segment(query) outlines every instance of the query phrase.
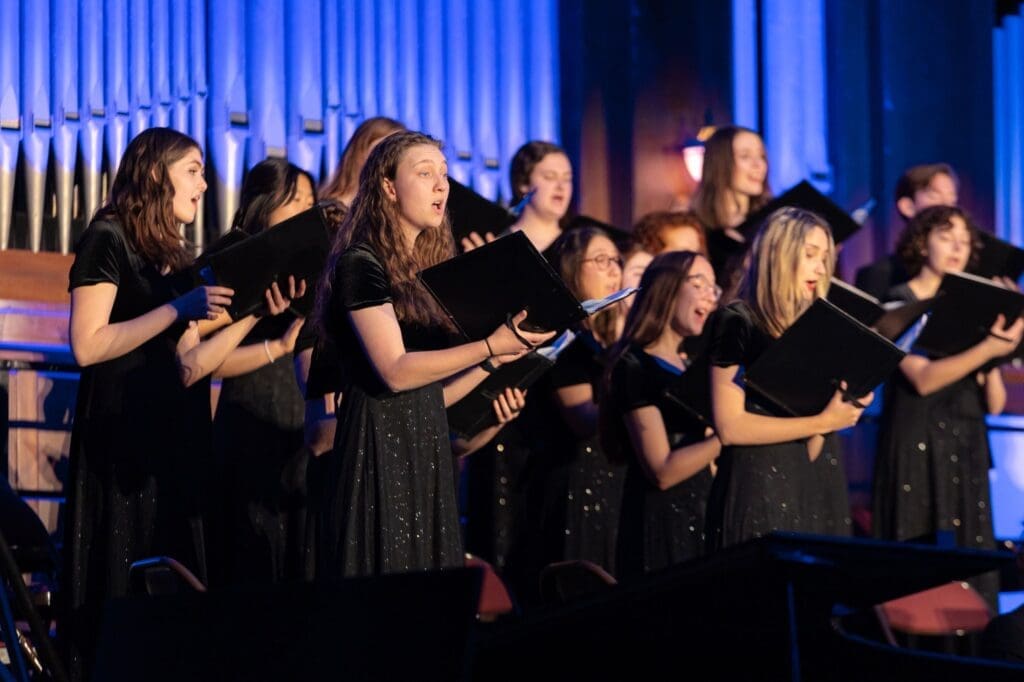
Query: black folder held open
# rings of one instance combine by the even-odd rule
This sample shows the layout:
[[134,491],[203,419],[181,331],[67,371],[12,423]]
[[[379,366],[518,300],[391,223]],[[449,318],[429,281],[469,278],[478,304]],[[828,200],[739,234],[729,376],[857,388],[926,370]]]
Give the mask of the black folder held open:
[[999,276],[1007,277],[1016,282],[1024,272],[1024,250],[987,232],[979,230],[979,236],[982,244],[977,263],[969,270],[974,274],[987,278]]
[[231,287],[235,292],[227,312],[236,320],[259,310],[265,304],[265,292],[275,280],[286,294],[289,274],[297,280],[305,279],[307,290],[303,298],[292,300],[292,309],[301,315],[308,315],[312,308],[315,285],[325,264],[330,248],[327,231],[320,208],[314,207],[253,236],[247,236],[237,231],[230,232],[210,250],[199,258],[194,266],[198,279],[204,283]]
[[486,428],[496,425],[498,421],[492,403],[508,388],[518,388],[524,391],[534,384],[543,374],[555,364],[558,356],[575,339],[575,334],[570,331],[565,332],[551,345],[531,352],[513,362],[501,365],[497,370],[486,378],[467,395],[447,409],[447,415],[450,431],[463,438],[470,438]]
[[1024,311],[1024,294],[1004,287],[990,280],[966,273],[945,273],[932,306],[932,312],[915,344],[915,348],[933,357],[943,357],[959,353],[977,344],[987,336],[992,325],[1000,313],[1005,317],[1006,325],[1012,324]]
[[736,228],[746,239],[748,243],[752,241],[766,218],[777,209],[785,207],[794,207],[815,212],[829,224],[835,243],[842,243],[860,229],[861,225],[846,211],[818,190],[806,180],[804,180],[770,201],[752,214],[740,225]]
[[930,308],[934,299],[910,302],[893,302],[882,304],[876,298],[865,292],[836,278],[832,278],[827,299],[845,312],[891,341],[896,341]]
[[468,340],[483,339],[521,310],[528,310],[528,317],[518,326],[525,331],[559,331],[569,328],[590,314],[631,294],[635,290],[624,290],[606,299],[581,302],[572,293],[552,267],[536,249],[523,232],[515,232],[420,272],[418,277]]
[[792,324],[788,330],[745,371],[744,382],[760,399],[759,403],[783,416],[811,416],[822,412],[842,381],[847,383],[846,394],[853,399],[865,396],[894,371],[905,353],[891,342],[826,300],[820,298]]

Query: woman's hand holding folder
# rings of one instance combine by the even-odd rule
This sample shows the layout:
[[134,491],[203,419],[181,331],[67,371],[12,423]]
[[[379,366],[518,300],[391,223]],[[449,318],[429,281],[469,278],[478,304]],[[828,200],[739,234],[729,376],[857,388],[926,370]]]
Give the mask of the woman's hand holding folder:
[[527,318],[527,311],[523,310],[497,329],[490,335],[484,339],[492,364],[499,365],[517,359],[536,347],[551,339],[556,332],[530,332],[520,329],[518,325]]
[[873,392],[862,398],[856,399],[848,395],[845,382],[841,382],[839,387],[820,415],[823,425],[822,433],[827,433],[844,429],[855,425],[866,407],[870,405],[873,400]]

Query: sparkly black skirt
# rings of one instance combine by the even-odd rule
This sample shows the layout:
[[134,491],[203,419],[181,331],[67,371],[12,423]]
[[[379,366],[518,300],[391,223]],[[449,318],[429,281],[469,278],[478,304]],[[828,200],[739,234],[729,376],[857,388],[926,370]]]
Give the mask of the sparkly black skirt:
[[441,385],[436,383],[417,389],[374,399],[355,385],[344,392],[333,451],[325,456],[317,577],[361,576],[455,567],[464,563],[456,499],[456,466],[451,452]]
[[617,577],[621,579],[633,578],[699,557],[703,554],[705,542],[705,517],[709,491],[714,479],[708,467],[667,490],[660,490],[651,483],[636,462],[632,462],[626,477],[618,539]]
[[764,535],[775,530],[812,533],[818,531],[812,514],[817,476],[808,457],[806,442],[801,440],[769,445],[724,447],[718,461],[719,468],[710,493],[707,515],[707,543],[710,551]]

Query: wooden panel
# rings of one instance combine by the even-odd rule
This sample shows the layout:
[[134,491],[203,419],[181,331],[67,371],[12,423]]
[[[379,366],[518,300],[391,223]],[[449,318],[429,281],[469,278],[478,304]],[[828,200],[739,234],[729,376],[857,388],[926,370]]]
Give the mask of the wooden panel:
[[36,253],[20,250],[0,251],[0,299],[65,303],[71,301],[67,291],[69,270],[74,258],[73,255],[64,255],[44,252]]

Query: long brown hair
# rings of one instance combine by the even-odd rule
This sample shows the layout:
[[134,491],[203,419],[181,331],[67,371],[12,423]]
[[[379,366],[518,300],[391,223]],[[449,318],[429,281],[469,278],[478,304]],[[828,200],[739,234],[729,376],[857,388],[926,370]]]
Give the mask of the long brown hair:
[[334,240],[330,257],[319,287],[314,321],[321,332],[326,332],[326,318],[333,287],[334,275],[340,256],[351,244],[365,243],[381,262],[390,280],[393,306],[398,320],[426,324],[439,325],[451,330],[452,326],[446,315],[415,275],[420,271],[450,258],[456,253],[447,212],[439,228],[420,231],[411,248],[406,246],[399,222],[396,204],[385,192],[385,180],[395,181],[400,162],[411,147],[422,145],[442,146],[439,141],[423,133],[404,131],[386,137],[373,149],[361,173],[358,193]]
[[357,188],[360,172],[368,157],[373,144],[390,134],[407,129],[401,122],[385,117],[372,117],[363,121],[353,133],[342,154],[339,164],[330,178],[318,191],[318,195],[325,199],[339,200]]
[[108,200],[97,212],[95,218],[116,218],[122,226],[133,249],[159,270],[179,271],[193,260],[174,213],[173,202],[175,192],[169,173],[169,166],[184,157],[193,149],[201,151],[199,144],[192,138],[172,129],[156,127],[143,131],[128,144],[112,184]]
[[[725,223],[728,212],[729,191],[732,186],[735,165],[734,139],[738,134],[748,133],[760,136],[753,130],[739,126],[727,126],[717,130],[705,143],[704,161],[701,181],[692,199],[692,209],[703,224],[709,229],[716,229],[726,227]],[[761,195],[751,198],[748,213],[752,213],[769,201],[772,196],[766,179]]]
[[[674,251],[655,257],[645,271],[640,282],[640,289],[627,315],[622,336],[609,351],[603,376],[604,396],[611,396],[612,378],[617,365],[632,345],[645,347],[655,342],[673,321],[677,301],[683,286],[699,254],[688,251]],[[610,409],[601,409],[599,419],[602,448],[612,462],[621,462],[624,458],[624,439],[628,438],[622,422],[624,415]]]
[[815,213],[792,207],[783,207],[770,214],[756,236],[753,246],[749,267],[740,284],[739,296],[753,311],[763,329],[773,337],[779,337],[804,311],[810,304],[800,296],[797,274],[805,238],[814,228],[819,227],[825,231],[830,255],[823,280],[819,282],[816,293],[818,297],[825,297],[834,271],[835,249],[830,227],[826,221]]
[[[574,296],[581,300],[585,295],[582,286],[582,272],[583,260],[590,243],[596,237],[604,237],[615,243],[606,231],[596,226],[585,226],[562,233],[553,243],[551,247],[555,268]],[[615,342],[615,331],[619,315],[619,306],[611,306],[587,319],[587,324],[597,340],[605,347]]]

